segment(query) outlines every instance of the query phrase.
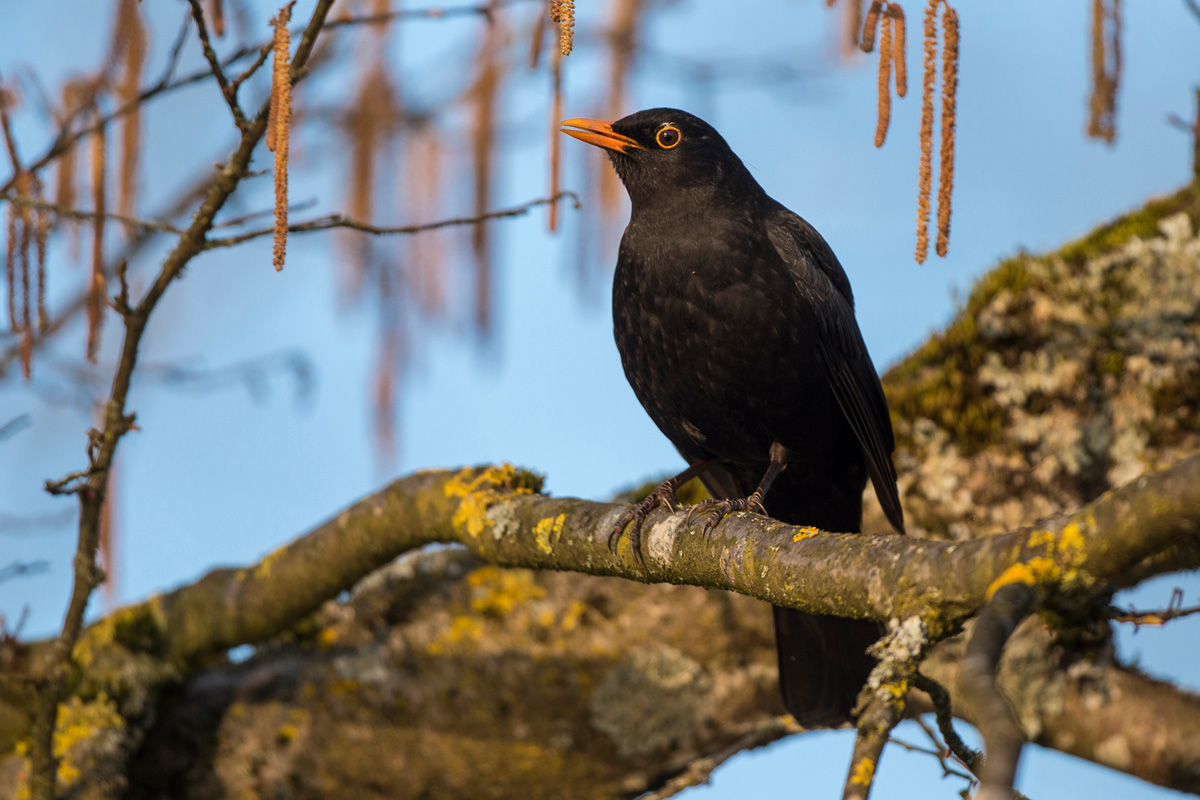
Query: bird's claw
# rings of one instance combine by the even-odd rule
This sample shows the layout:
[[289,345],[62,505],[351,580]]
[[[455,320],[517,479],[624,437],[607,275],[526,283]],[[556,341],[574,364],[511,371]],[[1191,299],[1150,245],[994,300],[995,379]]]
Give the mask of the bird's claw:
[[675,486],[669,481],[661,484],[640,502],[626,510],[617,520],[608,536],[608,547],[614,554],[617,552],[621,535],[630,524],[629,539],[634,558],[638,564],[645,565],[641,552],[641,531],[644,521],[652,511],[659,507],[665,507],[673,514],[676,510]]
[[686,525],[690,527],[696,520],[705,520],[702,534],[707,538],[721,521],[730,514],[741,511],[748,511],[766,516],[767,513],[756,491],[746,498],[717,500],[709,499],[704,500],[692,506],[688,514]]

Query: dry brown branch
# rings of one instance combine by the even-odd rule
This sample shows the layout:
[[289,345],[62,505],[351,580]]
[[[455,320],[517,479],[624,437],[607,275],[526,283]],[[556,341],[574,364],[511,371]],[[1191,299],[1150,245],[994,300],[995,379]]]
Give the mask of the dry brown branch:
[[217,82],[223,98],[228,106],[235,122],[240,130],[244,130],[248,123],[238,101],[236,88],[230,83],[219,58],[212,47],[202,6],[200,0],[188,0],[201,44],[203,53],[209,65],[210,73]]
[[940,153],[938,196],[938,227],[936,251],[940,257],[945,257],[947,253],[951,216],[951,204],[954,176],[956,105],[959,40],[959,23],[956,11],[947,3],[943,12],[942,23],[945,38],[942,55],[942,99]]
[[922,111],[919,135],[920,145],[919,177],[918,188],[917,239],[915,256],[918,263],[923,263],[927,256],[929,240],[928,231],[932,185],[932,155],[933,143],[934,89],[936,77],[937,30],[937,9],[941,0],[929,0],[924,18],[922,99]]
[[93,224],[92,254],[88,314],[86,354],[89,361],[95,364],[98,354],[102,327],[106,285],[104,269],[104,236],[106,217],[106,196],[107,192],[106,159],[107,140],[105,127],[101,126],[92,136],[91,157],[91,183],[93,206],[96,213]]
[[275,31],[271,97],[267,134],[267,148],[275,153],[274,166],[274,184],[275,194],[273,264],[276,271],[282,270],[286,251],[288,223],[288,195],[287,186],[289,143],[292,114],[292,83],[288,59],[290,47],[290,36],[287,25],[290,20],[294,0],[282,7],[272,22]]
[[890,121],[891,105],[891,91],[890,87],[892,60],[893,34],[893,17],[889,14],[883,14],[882,29],[880,40],[879,63],[877,85],[877,125],[874,139],[874,143],[877,148],[882,147],[885,141]]

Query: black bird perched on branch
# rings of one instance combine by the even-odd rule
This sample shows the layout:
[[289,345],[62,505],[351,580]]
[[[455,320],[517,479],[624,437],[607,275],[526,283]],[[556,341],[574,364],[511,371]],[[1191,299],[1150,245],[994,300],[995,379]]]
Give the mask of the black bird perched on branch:
[[[660,108],[638,112],[613,123],[578,118],[562,122],[564,133],[605,149],[632,201],[632,215],[621,242],[613,292],[615,338],[627,378],[644,408],[689,464],[688,470],[666,481],[622,520],[610,544],[632,519],[631,544],[640,558],[640,524],[657,505],[673,506],[675,489],[697,474],[716,499],[701,507],[713,525],[733,510],[752,510],[788,522],[839,532],[859,532],[863,491],[869,475],[890,523],[903,534],[903,519],[891,456],[895,442],[884,394],[855,319],[850,284],[832,249],[809,223],[768,196],[718,133],[701,119],[680,110]],[[874,661],[864,650],[883,633],[877,622],[822,616],[776,607],[774,611],[782,695],[786,709],[805,727],[834,726],[846,722]]]

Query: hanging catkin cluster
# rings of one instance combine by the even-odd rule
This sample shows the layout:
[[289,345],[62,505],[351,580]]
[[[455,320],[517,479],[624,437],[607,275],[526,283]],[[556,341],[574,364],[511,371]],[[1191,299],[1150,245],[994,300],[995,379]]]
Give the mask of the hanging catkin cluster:
[[903,10],[897,3],[874,0],[869,8],[863,29],[860,47],[863,52],[870,53],[874,48],[877,28],[879,30],[879,64],[877,84],[878,106],[875,146],[880,148],[885,140],[890,122],[891,104],[891,87],[893,70],[895,75],[895,87],[897,96],[903,98],[907,92],[906,47],[906,25]]
[[[928,255],[933,173],[934,100],[937,78],[939,8],[943,9],[939,23],[944,33],[941,68],[942,98],[936,253],[945,257],[948,247],[954,167],[956,102],[958,59],[958,16],[947,0],[929,0],[924,17],[922,95],[922,109],[919,133],[920,149],[918,183],[916,260],[922,264]],[[844,0],[848,20],[852,21],[850,37],[864,53],[873,53],[877,39],[879,46],[877,85],[877,122],[874,140],[876,148],[885,143],[890,124],[893,85],[897,97],[902,98],[907,95],[906,18],[901,5],[893,0],[872,0],[863,19],[861,12],[861,0]],[[827,6],[833,6],[838,0],[827,0]],[[859,36],[858,19],[863,20]]]
[[959,40],[959,27],[957,13],[945,0],[929,0],[924,19],[922,115],[920,129],[920,149],[916,261],[923,264],[928,254],[929,238],[928,228],[931,208],[934,95],[937,71],[938,8],[942,5],[941,25],[945,38],[942,50],[942,96],[936,253],[943,257],[947,254],[951,214],[951,200],[954,172],[956,100]]
[[290,36],[287,26],[290,20],[294,0],[281,8],[278,14],[271,22],[274,27],[272,84],[266,140],[267,148],[274,152],[274,187],[275,191],[273,265],[276,271],[282,270],[286,252],[288,221],[288,166],[292,103],[291,95],[292,83],[289,60]]
[[550,19],[559,26],[559,52],[564,56],[569,55],[573,47],[573,30],[575,21],[574,16],[574,0],[550,0]]

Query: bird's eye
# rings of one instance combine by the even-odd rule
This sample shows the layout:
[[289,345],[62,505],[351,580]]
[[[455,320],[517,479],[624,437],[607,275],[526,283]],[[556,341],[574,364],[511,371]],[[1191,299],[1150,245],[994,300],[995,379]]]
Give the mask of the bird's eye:
[[678,128],[668,123],[658,130],[656,136],[656,140],[659,146],[664,149],[671,149],[678,145],[681,140],[681,134]]

